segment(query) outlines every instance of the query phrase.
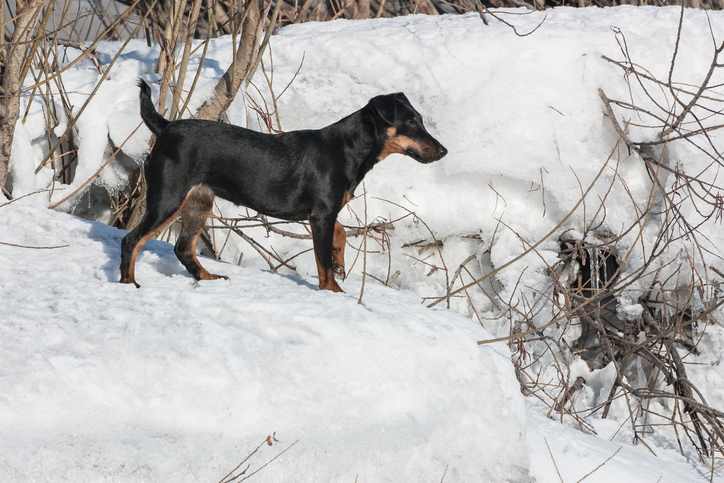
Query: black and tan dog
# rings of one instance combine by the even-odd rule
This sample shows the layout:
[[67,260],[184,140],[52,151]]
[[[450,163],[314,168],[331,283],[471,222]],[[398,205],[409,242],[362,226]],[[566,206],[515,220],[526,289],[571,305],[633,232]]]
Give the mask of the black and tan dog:
[[336,220],[340,210],[353,196],[354,191],[369,170],[379,161],[393,153],[403,153],[422,163],[439,160],[448,152],[424,127],[422,118],[402,93],[377,96],[361,109],[333,124],[318,130],[303,130],[270,135],[219,122],[189,119],[169,122],[156,111],[151,100],[149,85],[139,80],[141,113],[144,123],[158,137],[145,165],[147,188],[146,213],[139,225],[122,239],[121,283],[136,283],[134,272],[136,259],[144,244],[179,216],[182,220],[182,228],[175,246],[175,254],[196,280],[209,280],[226,277],[208,273],[196,259],[196,241],[212,208],[213,197],[217,195],[266,215],[287,220],[310,220],[320,288],[341,291],[334,277],[335,272],[344,270],[345,231]]

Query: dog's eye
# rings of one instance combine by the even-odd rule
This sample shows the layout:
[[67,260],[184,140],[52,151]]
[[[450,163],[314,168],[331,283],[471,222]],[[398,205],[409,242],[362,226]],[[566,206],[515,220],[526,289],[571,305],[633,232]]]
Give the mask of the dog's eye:
[[406,121],[406,126],[411,127],[417,127],[417,123],[414,119],[410,119]]

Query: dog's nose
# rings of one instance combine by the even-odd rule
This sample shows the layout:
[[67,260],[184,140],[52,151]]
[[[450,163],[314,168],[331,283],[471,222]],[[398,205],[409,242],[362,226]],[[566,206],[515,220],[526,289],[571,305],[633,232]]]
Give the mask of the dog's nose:
[[448,151],[444,146],[440,145],[439,148],[439,154],[440,158],[444,157],[448,152]]

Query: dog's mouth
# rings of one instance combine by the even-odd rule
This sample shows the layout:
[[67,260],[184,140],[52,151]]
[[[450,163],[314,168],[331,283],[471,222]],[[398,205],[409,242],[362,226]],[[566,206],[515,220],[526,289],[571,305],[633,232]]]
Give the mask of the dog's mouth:
[[420,162],[424,162],[419,154],[416,150],[409,148],[405,150],[405,155],[412,158],[417,161]]
[[409,148],[405,150],[405,155],[410,157],[420,163],[427,164],[433,162],[437,160],[437,158],[424,156],[420,153],[413,149]]
[[410,157],[420,163],[427,164],[434,162],[440,159],[440,156],[436,156],[431,153],[425,153],[425,155],[411,148],[407,148],[404,153],[405,155]]

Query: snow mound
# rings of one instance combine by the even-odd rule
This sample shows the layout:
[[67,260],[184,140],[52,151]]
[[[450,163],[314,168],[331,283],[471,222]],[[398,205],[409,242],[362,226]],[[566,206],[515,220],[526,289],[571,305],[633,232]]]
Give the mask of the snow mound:
[[203,260],[210,270],[228,274],[232,280],[195,283],[176,260],[170,244],[152,241],[138,263],[139,289],[117,284],[121,231],[57,212],[21,206],[22,202],[4,208],[0,222],[1,241],[31,245],[69,245],[55,250],[33,250],[0,246],[0,298],[5,306],[0,327],[0,480],[217,481],[273,430],[281,441],[252,462],[252,469],[291,443],[299,441],[259,474],[262,481],[436,481],[446,472],[445,481],[527,481],[525,407],[504,345],[478,347],[475,341],[488,335],[479,325],[453,312],[423,308],[414,295],[367,283],[363,305],[356,304],[359,282],[346,281],[347,295],[317,291],[314,281]]
[[[411,16],[361,21],[312,22],[284,27],[271,37],[264,65],[273,72],[280,116],[283,130],[319,128],[360,108],[375,94],[403,91],[423,116],[428,130],[450,150],[442,161],[424,167],[400,154],[383,161],[365,179],[369,219],[396,219],[406,214],[392,202],[413,210],[445,243],[445,259],[452,268],[470,255],[489,249],[489,265],[473,269],[483,271],[503,265],[526,249],[526,243],[540,239],[566,216],[598,173],[618,138],[603,110],[597,89],[603,88],[609,97],[648,106],[647,98],[626,76],[625,71],[601,58],[623,59],[612,27],[626,34],[630,56],[658,78],[667,79],[681,9],[625,6],[614,8],[560,8],[519,16],[524,10],[496,10],[525,33],[546,19],[534,36],[519,37],[506,25],[493,19],[485,26],[478,15]],[[150,81],[157,97],[159,77],[153,71],[160,51],[139,38],[128,43],[111,68],[122,42],[101,42],[96,49],[98,63],[111,70],[79,120],[79,164],[73,184],[34,198],[42,206],[65,198],[105,162],[104,149],[108,138],[138,163],[143,161],[150,133],[140,122],[136,81],[140,75]],[[622,250],[633,247],[632,267],[639,263],[637,231],[626,232],[646,204],[653,185],[644,162],[620,148],[585,201],[540,249],[545,261],[533,252],[498,277],[506,290],[512,290],[523,267],[528,267],[529,285],[538,291],[547,284],[546,263],[558,256],[558,234],[571,230],[582,233],[602,220],[590,218],[603,198],[608,200],[604,230],[623,236]],[[50,170],[34,171],[45,155],[45,105],[40,96],[31,96],[27,121],[18,125],[12,166],[15,196],[49,187]],[[710,65],[712,50],[709,21],[714,32],[724,32],[724,13],[686,10],[674,81],[699,86]],[[444,276],[427,276],[428,266],[409,260],[398,247],[430,235],[408,219],[396,224],[390,272],[400,272],[398,286],[415,289],[423,297],[444,292]],[[211,40],[205,60],[193,55],[188,72],[200,71],[190,113],[205,100],[231,61],[233,48],[231,36]],[[272,99],[261,68],[246,95],[238,95],[228,110],[229,122],[263,131],[250,100]],[[710,183],[718,183],[717,172],[708,156],[682,139],[669,145],[670,160]],[[63,76],[71,105],[82,106],[101,75],[89,59],[68,70]],[[222,257],[249,265],[266,263],[243,241],[231,236]],[[616,111],[622,125],[629,121],[631,139],[648,140],[653,134],[635,114]],[[108,187],[123,187],[128,180],[118,163],[111,163],[96,182]],[[711,222],[701,227],[707,249],[715,253],[724,243],[724,231]],[[298,254],[300,243],[278,237],[272,246],[283,258]],[[347,210],[362,214],[364,200],[358,197],[341,214],[341,222],[356,225],[360,222]],[[312,252],[294,259],[298,272],[306,275],[317,271]],[[389,262],[386,254],[371,257],[369,273],[385,277]],[[454,244],[460,234],[479,234],[482,243]],[[220,200],[218,210],[228,216],[239,216],[239,210]],[[700,214],[686,203],[681,208],[695,226]],[[724,142],[724,129],[709,134],[715,146]],[[660,106],[674,102],[654,88]],[[263,228],[246,234],[267,236]],[[68,211],[78,199],[60,206]],[[712,85],[724,82],[716,73]],[[195,75],[186,75],[188,89]],[[467,311],[466,302],[453,304]],[[510,328],[500,323],[502,334]]]

